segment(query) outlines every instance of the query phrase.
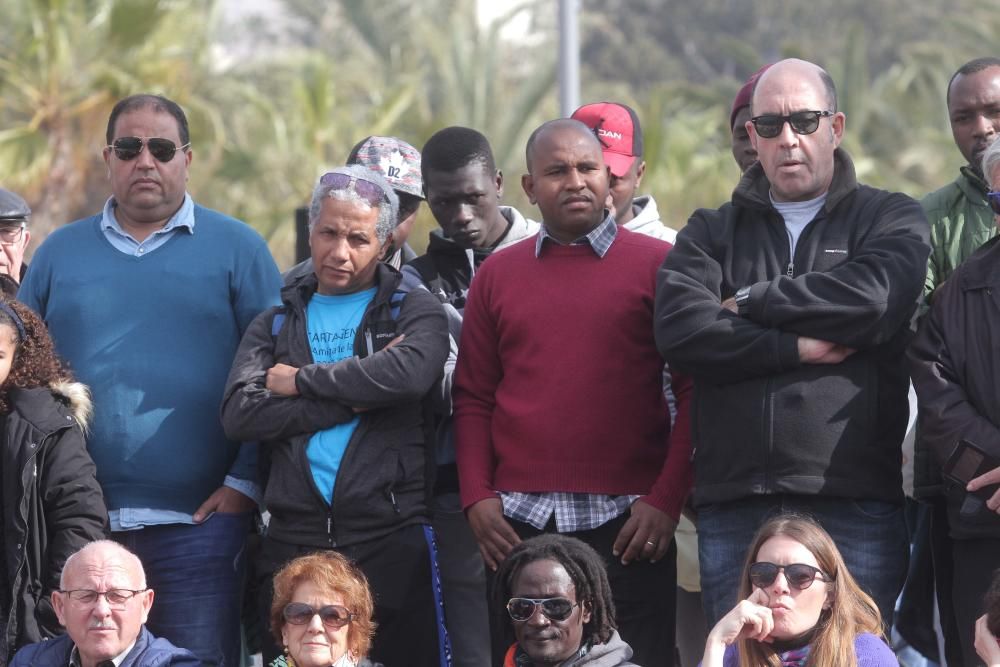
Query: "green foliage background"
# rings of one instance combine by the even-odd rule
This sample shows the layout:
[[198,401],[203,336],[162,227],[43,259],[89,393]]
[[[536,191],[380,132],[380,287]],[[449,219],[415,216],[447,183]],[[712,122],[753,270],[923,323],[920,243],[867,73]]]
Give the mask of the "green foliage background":
[[[393,134],[419,147],[436,130],[454,123],[476,127],[489,137],[508,180],[504,200],[535,216],[520,190],[524,142],[535,125],[558,114],[555,63],[558,38],[555,1],[507,2],[506,12],[484,27],[477,19],[474,0],[329,0],[275,0],[279,14],[233,20],[218,0],[4,0],[0,5],[0,185],[22,192],[33,206],[34,244],[54,227],[98,210],[109,192],[100,155],[108,112],[118,98],[137,92],[157,92],[177,100],[189,114],[195,155],[189,187],[197,201],[245,219],[267,237],[281,267],[293,261],[292,211],[307,201],[313,182],[324,169],[342,163],[352,145],[369,134]],[[583,101],[610,99],[632,103],[643,121],[648,168],[642,191],[654,194],[667,223],[679,228],[695,207],[714,207],[726,199],[739,176],[728,146],[729,103],[744,79],[763,63],[797,55],[825,65],[839,86],[841,108],[848,114],[846,148],[854,155],[860,178],[872,184],[920,196],[952,179],[961,159],[950,138],[943,92],[953,70],[974,56],[995,55],[1000,16],[991,0],[842,0],[838,3],[792,0],[584,0],[581,14]],[[410,243],[421,250],[434,221],[424,209]]]

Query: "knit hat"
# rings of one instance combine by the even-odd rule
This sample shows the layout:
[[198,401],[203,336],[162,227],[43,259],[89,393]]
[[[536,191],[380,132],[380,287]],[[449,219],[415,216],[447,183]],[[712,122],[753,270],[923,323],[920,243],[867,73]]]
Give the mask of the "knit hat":
[[745,107],[750,106],[753,92],[756,82],[765,71],[770,68],[772,64],[766,64],[750,76],[738,92],[734,100],[731,113],[729,126],[732,131],[736,116],[741,109]]
[[643,154],[643,137],[639,120],[634,110],[624,104],[609,102],[600,102],[581,106],[570,117],[581,122],[594,131],[601,144],[605,162],[614,176],[621,177],[625,175],[637,157]]
[[381,174],[392,187],[396,191],[424,199],[423,186],[421,174],[421,157],[419,151],[410,144],[395,137],[369,136],[356,145],[351,151],[347,159],[347,164],[361,164]]

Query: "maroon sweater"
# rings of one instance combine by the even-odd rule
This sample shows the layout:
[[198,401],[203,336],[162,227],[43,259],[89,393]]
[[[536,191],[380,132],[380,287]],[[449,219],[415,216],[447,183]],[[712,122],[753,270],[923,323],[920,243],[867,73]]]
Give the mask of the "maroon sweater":
[[468,295],[454,385],[454,419],[462,504],[467,507],[500,491],[543,492],[561,491],[616,495],[634,494],[677,519],[690,487],[689,381],[674,374],[673,387],[678,403],[677,426],[671,436],[668,410],[662,391],[662,362],[652,337],[655,275],[671,245],[621,228],[606,256],[600,259],[588,245],[561,246],[547,241],[537,259],[534,242],[522,242],[491,256],[478,272]]

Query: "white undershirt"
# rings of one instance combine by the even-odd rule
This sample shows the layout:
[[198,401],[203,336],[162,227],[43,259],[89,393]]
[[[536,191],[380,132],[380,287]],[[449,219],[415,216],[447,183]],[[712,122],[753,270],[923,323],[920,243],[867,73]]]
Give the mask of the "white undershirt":
[[774,200],[773,196],[769,193],[772,204],[782,217],[789,237],[790,249],[790,257],[794,257],[795,249],[799,238],[803,230],[815,217],[824,204],[827,197],[827,192],[812,200],[797,202],[778,202]]

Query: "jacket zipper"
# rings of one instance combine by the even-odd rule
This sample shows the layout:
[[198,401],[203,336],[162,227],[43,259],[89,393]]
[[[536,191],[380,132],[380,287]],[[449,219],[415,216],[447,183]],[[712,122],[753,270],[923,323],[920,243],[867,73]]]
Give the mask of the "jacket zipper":
[[[13,589],[14,594],[11,601],[11,606],[5,630],[6,640],[9,644],[16,638],[10,637],[11,623],[16,620],[17,590],[19,581],[27,559],[27,540],[25,539],[20,546],[20,561],[12,579],[10,583]],[[32,465],[32,476],[34,480],[33,484],[37,487],[37,467],[36,458],[38,451],[39,443],[35,441],[32,445],[33,451],[22,469],[21,479],[23,483],[28,466]],[[26,504],[30,495],[26,493],[20,507],[21,519],[27,530]]]

